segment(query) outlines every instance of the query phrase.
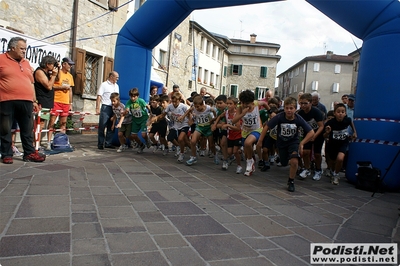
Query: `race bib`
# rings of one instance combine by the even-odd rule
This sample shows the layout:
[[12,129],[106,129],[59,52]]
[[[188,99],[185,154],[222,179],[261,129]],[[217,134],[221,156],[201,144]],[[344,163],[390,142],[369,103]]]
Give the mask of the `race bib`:
[[333,135],[333,139],[336,140],[346,140],[348,137],[348,130],[346,129],[342,129],[344,130],[334,130],[332,131]]

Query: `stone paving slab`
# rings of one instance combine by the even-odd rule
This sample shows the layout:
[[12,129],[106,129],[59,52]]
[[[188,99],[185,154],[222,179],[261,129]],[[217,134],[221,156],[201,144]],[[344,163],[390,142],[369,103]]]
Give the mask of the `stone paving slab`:
[[224,171],[209,158],[202,156],[193,168],[177,162],[173,154],[162,156],[161,152],[152,153],[149,149],[139,156],[132,148],[120,154],[111,149],[98,150],[96,135],[71,135],[70,140],[75,148],[74,152],[49,156],[45,163],[27,163],[16,157],[13,165],[0,165],[0,262],[1,266],[16,265],[100,265],[112,266],[121,265],[216,265],[309,265],[309,243],[383,243],[400,243],[399,217],[400,193],[377,194],[372,198],[370,192],[358,190],[342,178],[339,186],[333,186],[325,176],[318,182],[309,179],[295,181],[297,191],[290,194],[285,188],[289,168],[273,167],[267,172],[256,171],[251,177],[235,174],[235,165]]

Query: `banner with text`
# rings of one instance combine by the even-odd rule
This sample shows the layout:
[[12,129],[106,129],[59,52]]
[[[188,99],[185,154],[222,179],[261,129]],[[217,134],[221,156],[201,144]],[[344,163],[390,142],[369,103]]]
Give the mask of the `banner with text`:
[[0,28],[0,36],[1,40],[0,47],[0,53],[5,53],[7,50],[8,43],[11,38],[16,37],[21,37],[27,40],[27,46],[26,57],[30,62],[32,67],[35,69],[38,67],[41,60],[44,56],[49,55],[53,56],[60,62],[62,58],[64,58],[67,52],[67,48],[63,46],[55,45],[41,41],[25,35],[12,31],[5,29]]

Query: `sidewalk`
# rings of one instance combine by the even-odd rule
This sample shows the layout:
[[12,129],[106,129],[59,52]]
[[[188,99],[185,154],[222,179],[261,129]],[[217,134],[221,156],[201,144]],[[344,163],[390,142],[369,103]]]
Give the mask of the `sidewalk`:
[[0,262],[1,266],[18,265],[74,265],[114,265],[214,265],[309,265],[310,243],[400,243],[399,216],[400,197],[398,193],[377,194],[372,198],[370,192],[358,190],[342,178],[339,186],[333,186],[325,176],[319,181],[308,180],[295,180],[296,190],[293,194],[286,190],[288,168],[274,166],[267,172],[256,171],[250,178],[235,173],[236,166],[231,165],[228,171],[221,170],[221,165],[216,166],[209,157],[200,157],[197,164],[190,167],[176,162],[176,157],[145,149],[144,154],[137,154],[134,149],[119,153],[111,149],[97,150],[97,135],[70,135],[70,142],[75,148],[74,152],[49,156],[45,163],[24,163],[21,158],[15,158],[12,165],[0,164]]

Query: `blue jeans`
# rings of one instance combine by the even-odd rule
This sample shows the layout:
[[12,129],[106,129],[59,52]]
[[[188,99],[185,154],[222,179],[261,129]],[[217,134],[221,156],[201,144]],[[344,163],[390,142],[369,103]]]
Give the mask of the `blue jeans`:
[[[113,116],[112,106],[103,105],[101,106],[100,113],[98,131],[98,147],[109,146],[111,146],[114,132],[115,131],[111,130],[112,125],[112,121],[110,120]],[[106,134],[105,132],[106,129]]]
[[20,136],[25,157],[35,152],[35,149],[33,145],[33,117],[32,113],[33,109],[33,103],[29,101],[17,100],[13,100],[9,101],[0,102],[0,152],[2,158],[9,157],[13,157],[12,144],[12,135],[11,130],[14,120],[18,122],[20,129]]

